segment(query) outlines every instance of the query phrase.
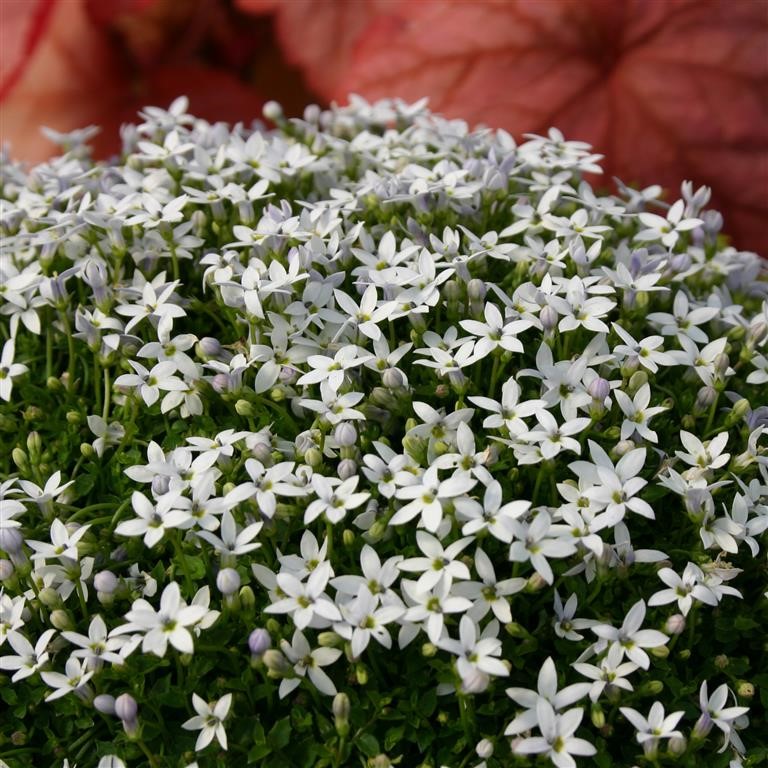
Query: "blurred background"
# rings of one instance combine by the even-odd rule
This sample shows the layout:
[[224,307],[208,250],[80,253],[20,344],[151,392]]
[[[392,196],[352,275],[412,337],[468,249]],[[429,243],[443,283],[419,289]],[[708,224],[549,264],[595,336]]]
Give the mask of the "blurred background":
[[428,95],[432,110],[469,122],[508,129],[516,138],[557,125],[568,138],[588,141],[604,156],[605,176],[592,184],[611,189],[613,175],[637,187],[661,182],[670,201],[677,199],[682,179],[713,188],[712,206],[724,212],[726,231],[736,246],[768,254],[768,0],[0,0],[0,142],[9,144],[12,157],[34,164],[57,150],[38,130],[41,124],[62,132],[93,124],[103,127],[92,143],[98,158],[119,152],[119,127],[146,105],[167,106],[179,94],[189,95],[192,113],[207,119],[249,123],[269,98],[280,102],[288,115],[300,115],[307,103],[345,103],[350,92],[367,98],[400,97],[411,102]]

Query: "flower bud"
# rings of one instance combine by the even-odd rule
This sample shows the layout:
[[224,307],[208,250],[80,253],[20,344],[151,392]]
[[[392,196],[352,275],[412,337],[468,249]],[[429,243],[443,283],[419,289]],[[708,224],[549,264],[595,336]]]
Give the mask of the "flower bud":
[[274,677],[282,677],[292,672],[292,668],[290,664],[283,654],[279,650],[273,649],[267,649],[263,655],[263,661],[269,672]]
[[383,386],[389,389],[398,389],[404,385],[404,380],[400,371],[394,368],[387,368],[382,373],[381,379]]
[[357,664],[355,670],[356,679],[359,685],[363,686],[367,684],[368,680],[368,673],[366,667],[361,664]]
[[714,664],[718,669],[722,670],[726,669],[729,665],[730,661],[727,655],[723,654],[718,654],[714,659]]
[[751,682],[744,680],[737,681],[736,690],[737,695],[742,698],[747,698],[749,699],[753,697],[755,693],[755,687]]
[[75,629],[75,624],[69,612],[60,608],[52,611],[49,618],[52,626],[61,631],[71,631]]
[[281,123],[284,119],[284,114],[282,106],[276,101],[272,100],[268,100],[262,107],[262,113],[265,118],[275,123]]
[[667,748],[670,754],[678,756],[685,754],[687,747],[687,741],[685,737],[681,735],[682,736],[674,736],[669,739]]
[[136,721],[138,710],[138,706],[136,701],[133,696],[127,693],[123,693],[114,700],[114,710],[116,715],[124,722],[132,723]]
[[323,463],[323,456],[318,447],[313,447],[305,452],[304,459],[305,463],[314,469],[318,468]]
[[559,316],[555,309],[549,305],[545,305],[541,310],[539,314],[539,319],[545,332],[552,332],[557,325]]
[[648,383],[648,374],[643,370],[638,370],[631,375],[628,383],[629,393],[633,395],[642,387]]
[[55,589],[51,587],[43,587],[38,594],[38,598],[43,605],[51,609],[54,609],[62,606],[63,604],[61,597]]
[[115,574],[108,570],[104,570],[95,574],[93,581],[94,588],[99,592],[107,594],[113,594],[118,587],[119,581]]
[[422,644],[421,653],[423,657],[427,658],[431,658],[436,655],[438,650],[437,646],[430,642]]
[[94,708],[99,712],[106,715],[115,715],[115,699],[113,696],[106,694],[102,694],[94,697],[93,704]]
[[6,559],[0,559],[0,581],[6,581],[11,579],[14,575],[15,570],[13,564],[10,560]]
[[718,397],[718,392],[711,386],[703,386],[698,391],[695,402],[694,401],[693,411],[696,415],[700,415],[708,410],[716,401]]
[[255,628],[250,634],[248,638],[248,644],[250,652],[253,656],[261,657],[271,646],[271,637],[265,628]]
[[609,381],[599,376],[590,383],[587,389],[589,395],[595,400],[601,403],[609,396],[611,390]]
[[638,692],[641,696],[656,696],[663,690],[664,686],[663,682],[660,680],[651,680],[646,682],[639,687]]
[[345,528],[342,534],[342,540],[344,547],[351,548],[354,544],[356,536],[354,531],[348,528]]
[[494,752],[494,747],[492,742],[488,738],[484,738],[478,742],[475,748],[476,754],[482,759],[490,758]]
[[665,621],[664,632],[669,635],[679,635],[684,631],[686,624],[686,619],[682,614],[678,613],[672,615]]
[[229,375],[225,373],[217,373],[211,380],[211,386],[216,393],[223,394],[229,391],[231,386],[231,379]]
[[246,611],[253,611],[255,607],[256,603],[255,595],[250,585],[246,585],[240,588],[239,598],[242,609]]
[[343,638],[335,632],[328,630],[330,631],[323,631],[318,634],[317,641],[319,646],[324,647],[338,648],[342,646],[344,642]]
[[234,568],[222,568],[217,575],[216,580],[217,587],[222,594],[226,596],[232,595],[240,589],[241,581],[239,573]]
[[10,555],[16,555],[21,552],[24,540],[21,534],[17,528],[0,528],[0,549]]
[[340,692],[335,695],[332,704],[332,710],[335,720],[345,722],[348,720],[351,706],[349,697],[345,692]]
[[482,301],[486,298],[487,292],[487,288],[485,282],[478,278],[472,278],[467,285],[467,294],[470,301]]
[[346,447],[354,445],[356,443],[358,435],[354,425],[350,422],[341,422],[334,428],[334,438],[339,445]]
[[275,403],[279,403],[283,402],[286,398],[286,393],[284,387],[276,386],[270,390],[269,395],[270,399]]
[[42,452],[42,442],[39,433],[36,431],[31,431],[28,435],[26,440],[27,450],[29,454],[30,460],[32,463],[36,463]]
[[29,462],[26,452],[18,446],[13,448],[12,453],[12,458],[15,464],[20,471],[25,474],[29,473],[30,469]]
[[638,371],[640,364],[639,359],[635,354],[626,358],[621,365],[620,372],[623,378],[630,378],[634,373]]
[[95,450],[92,445],[86,442],[80,443],[80,452],[83,457],[87,459],[92,457],[96,454]]
[[668,657],[670,652],[667,645],[660,645],[650,649],[650,654],[657,658],[663,659]]
[[590,708],[590,716],[592,724],[599,729],[605,726],[606,720],[604,712],[599,702],[594,702]]
[[255,415],[255,411],[251,403],[243,399],[238,399],[235,404],[235,409],[239,416],[247,417],[252,417]]
[[219,340],[213,337],[208,336],[200,339],[197,343],[195,349],[199,357],[205,360],[213,358],[218,358],[222,352],[222,346]]
[[386,754],[380,753],[370,760],[370,768],[389,768],[393,765],[390,759]]

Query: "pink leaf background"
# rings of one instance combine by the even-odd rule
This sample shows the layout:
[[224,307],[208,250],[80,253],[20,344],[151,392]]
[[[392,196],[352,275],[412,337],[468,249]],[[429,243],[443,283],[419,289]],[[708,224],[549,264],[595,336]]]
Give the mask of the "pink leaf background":
[[14,156],[34,163],[55,151],[37,130],[41,123],[62,131],[97,123],[104,128],[95,141],[96,154],[104,157],[119,150],[118,128],[146,104],[165,105],[182,92],[190,97],[192,111],[207,119],[248,122],[258,115],[265,98],[281,101],[288,114],[300,114],[305,103],[344,103],[351,92],[368,98],[399,97],[411,102],[428,95],[432,109],[449,117],[509,130],[515,137],[557,126],[570,138],[589,141],[604,156],[605,177],[591,180],[596,186],[610,188],[612,175],[634,185],[662,184],[673,201],[684,178],[713,188],[712,206],[722,211],[734,245],[768,254],[768,0],[185,0],[0,0],[0,141],[11,143]]

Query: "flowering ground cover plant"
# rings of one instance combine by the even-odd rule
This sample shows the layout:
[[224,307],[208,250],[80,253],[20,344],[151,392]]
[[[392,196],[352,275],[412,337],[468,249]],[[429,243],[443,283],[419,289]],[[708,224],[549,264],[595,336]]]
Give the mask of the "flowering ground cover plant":
[[758,256],[729,247],[706,189],[683,183],[680,198],[664,204],[658,186],[603,196],[581,178],[599,170],[599,155],[553,130],[517,145],[505,131],[478,130],[429,114],[425,104],[352,100],[351,105],[286,121],[273,103],[265,110],[278,128],[213,125],[188,115],[186,99],[142,113],[143,123],[123,129],[124,152],[110,164],[91,162],[84,132],[60,137],[66,153],[29,171],[2,157],[0,419],[0,765],[105,766],[486,766],[750,766],[768,760],[765,533],[768,524],[768,278]]

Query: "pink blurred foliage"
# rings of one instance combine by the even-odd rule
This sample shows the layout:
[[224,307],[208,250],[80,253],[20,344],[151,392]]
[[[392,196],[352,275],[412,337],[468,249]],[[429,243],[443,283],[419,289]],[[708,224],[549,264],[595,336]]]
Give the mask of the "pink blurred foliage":
[[276,98],[296,113],[306,101],[345,102],[349,92],[371,99],[396,96],[411,101],[429,95],[431,108],[447,116],[509,130],[515,137],[557,126],[569,137],[590,141],[604,156],[605,177],[592,182],[607,187],[613,174],[634,185],[664,184],[673,200],[683,179],[713,187],[713,206],[720,209],[737,246],[768,252],[768,0],[188,0],[0,0],[2,47],[0,55],[0,138],[12,140],[16,156],[35,161],[51,152],[32,127],[41,123],[62,130],[96,122],[105,128],[95,148],[102,154],[118,148],[107,140],[144,104],[167,104],[179,93],[190,95],[192,111],[206,118],[246,122],[256,115],[263,98]]

